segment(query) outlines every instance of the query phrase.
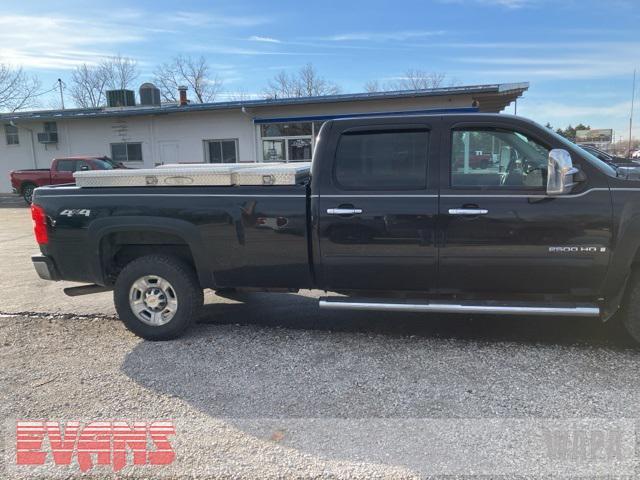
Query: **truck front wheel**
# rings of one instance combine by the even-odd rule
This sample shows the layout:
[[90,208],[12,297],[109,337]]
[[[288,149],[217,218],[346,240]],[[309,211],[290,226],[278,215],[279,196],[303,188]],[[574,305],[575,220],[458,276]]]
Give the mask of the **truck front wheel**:
[[36,187],[37,186],[31,183],[27,183],[23,185],[21,190],[23,198],[27,204],[31,205],[33,198],[33,194]]
[[119,316],[130,331],[147,340],[167,340],[179,337],[195,320],[203,304],[203,293],[193,269],[187,264],[175,257],[162,255],[148,255],[137,259],[127,264],[117,277],[114,290],[114,302]]

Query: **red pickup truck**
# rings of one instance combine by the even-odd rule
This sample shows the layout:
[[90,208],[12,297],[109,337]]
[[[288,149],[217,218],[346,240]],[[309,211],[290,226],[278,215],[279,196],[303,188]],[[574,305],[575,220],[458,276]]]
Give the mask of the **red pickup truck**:
[[73,156],[75,157],[54,158],[50,169],[34,169],[10,171],[10,177],[12,186],[15,193],[22,195],[27,204],[31,204],[34,188],[46,185],[52,185],[70,183],[75,183],[73,175],[74,171],[93,170],[101,170],[123,168],[127,167],[105,156],[100,157],[96,156]]

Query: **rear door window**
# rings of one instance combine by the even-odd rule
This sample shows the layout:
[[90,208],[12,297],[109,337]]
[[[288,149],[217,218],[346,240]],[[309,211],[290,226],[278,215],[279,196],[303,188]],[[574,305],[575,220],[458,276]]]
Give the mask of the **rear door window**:
[[57,170],[61,172],[75,172],[76,170],[76,160],[68,159],[62,159],[57,161]]
[[398,130],[394,131],[383,131],[347,132],[339,139],[334,166],[334,180],[339,187],[350,190],[417,190],[426,188],[427,180],[427,165],[429,132],[425,130]]

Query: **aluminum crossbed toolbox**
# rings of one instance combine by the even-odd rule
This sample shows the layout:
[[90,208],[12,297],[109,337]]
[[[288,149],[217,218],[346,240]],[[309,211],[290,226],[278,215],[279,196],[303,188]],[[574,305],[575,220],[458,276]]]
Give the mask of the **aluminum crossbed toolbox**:
[[[73,173],[79,187],[133,187],[174,186],[218,186],[251,185],[295,185],[308,178],[310,171],[310,162],[291,164],[258,164],[254,163],[242,164],[204,164],[195,166],[189,165],[159,167],[151,169],[126,169],[81,171]],[[253,171],[257,172],[254,174],[247,173]]]
[[284,162],[266,162],[262,163],[250,162],[239,162],[241,163],[229,164],[223,164],[201,163],[180,163],[164,164],[154,167],[159,169],[172,168],[177,168],[181,169],[188,168],[199,168],[204,169],[229,166],[234,166],[249,167],[253,168],[255,167],[284,165]]
[[293,185],[298,184],[310,176],[311,162],[297,162],[295,163],[286,163],[275,166],[264,166],[248,169],[242,169],[234,171],[232,175],[233,179],[235,185]]

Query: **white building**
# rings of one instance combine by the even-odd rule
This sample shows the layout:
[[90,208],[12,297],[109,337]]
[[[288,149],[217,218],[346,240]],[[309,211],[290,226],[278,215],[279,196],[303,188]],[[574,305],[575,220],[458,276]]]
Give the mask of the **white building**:
[[174,105],[147,105],[9,113],[0,115],[0,192],[10,192],[9,171],[19,169],[48,168],[52,159],[78,155],[105,155],[133,167],[152,167],[161,163],[289,161],[310,160],[316,136],[323,121],[334,118],[373,114],[425,113],[432,110],[473,109],[483,112],[500,112],[528,90],[528,83],[455,87],[412,91],[336,95],[320,97]]

